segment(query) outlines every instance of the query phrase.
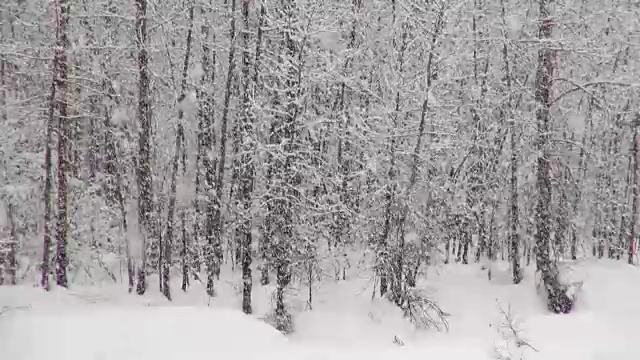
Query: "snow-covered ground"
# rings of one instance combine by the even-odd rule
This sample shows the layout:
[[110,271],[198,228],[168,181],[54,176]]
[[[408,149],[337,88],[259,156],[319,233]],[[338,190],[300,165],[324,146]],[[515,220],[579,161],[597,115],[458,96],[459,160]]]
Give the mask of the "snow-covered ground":
[[[571,278],[584,281],[574,311],[568,315],[555,315],[548,313],[541,297],[537,294],[532,266],[528,268],[525,280],[519,285],[511,285],[508,270],[494,264],[491,282],[478,264],[466,265],[455,264],[430,269],[419,285],[448,313],[449,331],[416,330],[395,306],[376,297],[372,301],[373,285],[369,277],[359,277],[355,274],[347,281],[324,280],[315,290],[312,311],[306,305],[307,291],[304,286],[289,292],[291,310],[295,316],[295,332],[287,338],[262,321],[271,308],[272,287],[254,286],[254,316],[241,314],[238,290],[239,275],[228,271],[217,285],[218,297],[209,299],[197,281],[187,293],[182,293],[176,283],[173,291],[174,301],[170,304],[153,288],[143,297],[128,294],[123,285],[111,285],[75,287],[69,290],[56,289],[49,294],[34,286],[0,286],[0,307],[6,309],[0,317],[0,360],[121,360],[210,359],[223,354],[241,359],[387,359],[452,359],[479,360],[496,358],[496,351],[511,355],[513,359],[550,360],[623,360],[640,359],[640,290],[640,270],[623,262],[589,260],[563,269]],[[502,326],[505,318],[500,309],[511,315],[513,325],[518,328],[518,340],[509,335],[510,331]]]

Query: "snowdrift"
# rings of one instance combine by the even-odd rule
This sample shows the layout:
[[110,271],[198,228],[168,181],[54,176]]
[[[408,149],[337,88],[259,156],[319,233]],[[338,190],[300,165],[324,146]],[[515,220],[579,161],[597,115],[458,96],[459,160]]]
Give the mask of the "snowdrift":
[[[210,299],[203,295],[205,290],[194,287],[187,293],[176,291],[173,303],[168,302],[153,288],[144,296],[129,295],[121,285],[98,287],[77,287],[70,290],[55,289],[50,293],[28,286],[0,286],[0,306],[11,309],[0,316],[0,360],[208,360],[221,356],[243,359],[280,360],[338,360],[377,359],[420,360],[496,359],[496,350],[510,355],[512,359],[539,360],[640,360],[640,351],[636,345],[640,335],[640,278],[640,269],[617,261],[589,260],[562,265],[563,276],[569,281],[580,280],[583,284],[573,312],[567,315],[555,315],[547,311],[543,296],[537,293],[533,266],[528,267],[523,282],[517,285],[510,284],[509,269],[503,264],[492,264],[492,280],[488,281],[486,272],[477,264],[464,265],[456,264],[430,269],[418,285],[447,312],[450,328],[449,332],[416,331],[393,304],[378,298],[372,300],[373,289],[368,278],[354,277],[346,281],[323,281],[315,291],[313,311],[305,310],[306,292],[292,289],[288,297],[296,324],[296,332],[287,338],[261,320],[271,307],[271,288],[254,286],[254,316],[246,316],[239,311],[240,303],[234,286],[237,274],[226,272],[224,281],[218,283],[218,297]],[[499,309],[511,312],[520,337],[533,347],[521,346],[503,339],[505,320]]]
[[38,310],[4,314],[0,320],[0,358],[10,360],[118,360],[211,359],[221,355],[231,355],[243,359],[257,359],[270,348],[281,348],[288,341],[285,337],[270,326],[236,311],[189,307],[135,307],[123,308],[96,306],[76,309],[70,308],[62,311]]

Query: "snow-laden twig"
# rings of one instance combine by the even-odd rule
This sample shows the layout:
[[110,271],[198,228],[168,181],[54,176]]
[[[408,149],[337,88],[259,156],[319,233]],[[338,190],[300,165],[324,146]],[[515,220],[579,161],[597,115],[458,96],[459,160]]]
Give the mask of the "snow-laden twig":
[[497,325],[496,330],[501,337],[502,345],[494,344],[493,355],[497,360],[523,360],[526,349],[532,350],[535,352],[540,352],[529,341],[522,336],[521,320],[513,314],[510,304],[505,311],[497,299],[496,301],[501,318],[500,322]]
[[405,313],[414,325],[419,328],[434,328],[438,331],[449,331],[449,324],[447,318],[451,315],[444,311],[432,300],[428,298],[420,291],[414,288],[407,288]]

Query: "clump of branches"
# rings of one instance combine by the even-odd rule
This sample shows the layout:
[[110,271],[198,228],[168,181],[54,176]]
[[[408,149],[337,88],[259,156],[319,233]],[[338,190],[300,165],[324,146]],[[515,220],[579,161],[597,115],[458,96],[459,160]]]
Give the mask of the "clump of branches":
[[286,335],[293,333],[295,330],[293,318],[291,314],[291,305],[285,302],[284,305],[285,306],[284,311],[277,312],[276,310],[277,293],[274,291],[271,297],[271,301],[273,310],[267,313],[262,319],[264,321],[275,328],[279,331]]
[[561,281],[560,273],[558,268],[554,267],[545,273],[541,271],[535,272],[540,274],[536,281],[536,290],[540,295],[540,290],[547,296],[547,306],[550,311],[557,314],[568,314],[573,308],[578,295],[582,287],[582,282],[580,281],[565,283]]
[[449,325],[447,317],[451,315],[444,311],[432,300],[427,297],[423,292],[416,288],[408,287],[405,291],[405,300],[403,308],[405,314],[416,327],[420,329],[435,329],[438,331],[449,331]]
[[295,331],[293,319],[289,311],[287,311],[282,314],[277,314],[275,310],[268,312],[263,319],[266,323],[272,326],[285,335],[291,334]]
[[498,301],[497,304],[501,318],[500,322],[497,324],[496,329],[501,338],[500,343],[494,345],[493,354],[494,358],[501,360],[523,360],[527,349],[539,352],[527,339],[522,336],[522,328],[521,319],[514,315],[509,304],[507,310],[505,310]]

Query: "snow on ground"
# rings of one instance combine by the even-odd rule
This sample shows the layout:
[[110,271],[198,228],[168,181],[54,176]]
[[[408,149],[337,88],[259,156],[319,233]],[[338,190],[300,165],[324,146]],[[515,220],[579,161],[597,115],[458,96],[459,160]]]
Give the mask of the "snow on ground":
[[[498,264],[493,265],[491,282],[479,265],[453,264],[430,269],[418,285],[448,313],[449,331],[441,333],[431,330],[415,330],[397,307],[378,297],[372,300],[374,289],[370,276],[359,276],[353,271],[348,281],[323,280],[314,290],[312,311],[307,308],[308,291],[305,284],[289,290],[290,307],[295,316],[295,333],[286,338],[264,323],[263,319],[271,309],[272,286],[254,286],[254,316],[246,316],[240,312],[239,273],[227,269],[222,281],[216,282],[218,297],[208,299],[201,284],[195,281],[187,294],[180,291],[177,278],[173,290],[174,301],[170,304],[153,288],[144,296],[128,295],[124,285],[83,286],[68,290],[55,289],[50,293],[28,286],[0,286],[0,306],[10,310],[0,316],[0,360],[120,360],[211,359],[211,353],[232,355],[244,359],[362,359],[375,360],[392,356],[397,359],[491,359],[496,349],[508,348],[512,356],[535,360],[628,360],[640,358],[640,349],[635,345],[640,333],[640,270],[622,262],[588,260],[563,269],[568,278],[582,280],[583,284],[574,312],[568,315],[549,314],[541,297],[537,294],[532,266],[528,268],[523,282],[517,286],[510,283],[509,269]],[[510,312],[519,330],[519,336],[536,350],[504,341],[500,334],[502,317],[500,308]],[[404,347],[394,343],[394,339],[404,342]],[[157,284],[157,279],[150,278],[150,284]]]
[[[234,354],[243,359],[256,359],[261,356],[259,349],[267,347],[281,348],[286,342],[286,338],[269,325],[259,322],[234,311],[192,307],[110,307],[99,305],[53,311],[49,310],[36,310],[3,318],[0,331],[3,359],[22,360],[70,360],[181,359],[206,359],[212,352]],[[249,339],[250,346],[237,346],[243,339]]]

